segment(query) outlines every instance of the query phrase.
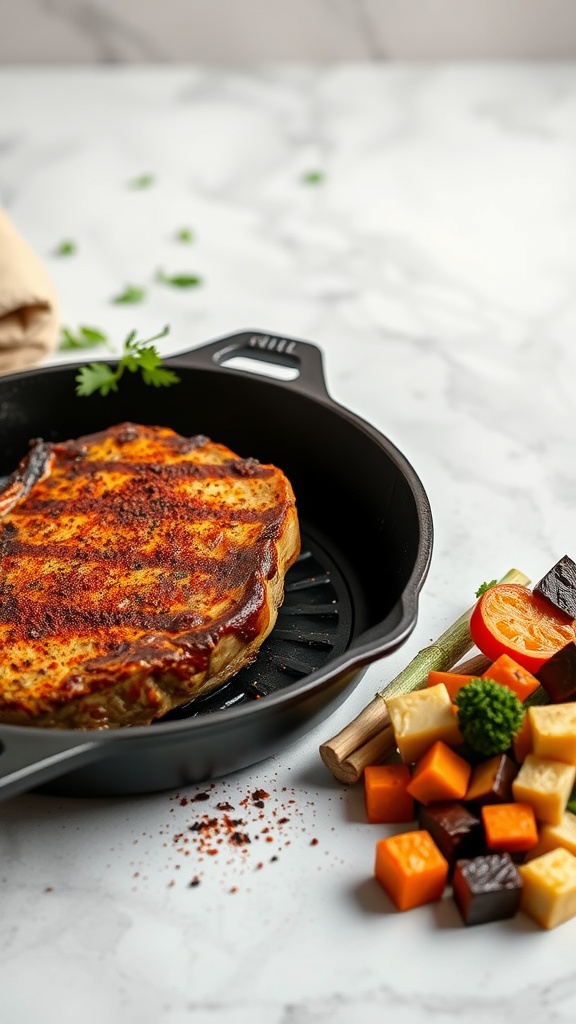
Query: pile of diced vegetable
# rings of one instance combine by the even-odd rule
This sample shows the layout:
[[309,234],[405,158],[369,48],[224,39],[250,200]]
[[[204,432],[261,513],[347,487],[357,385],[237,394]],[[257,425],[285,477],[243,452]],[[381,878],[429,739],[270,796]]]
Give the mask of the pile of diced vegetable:
[[470,633],[478,649],[491,660],[481,676],[450,672],[430,672],[425,688],[387,699],[397,753],[388,762],[363,769],[367,821],[411,826],[376,843],[375,876],[399,910],[406,910],[438,899],[451,891],[465,926],[508,918],[522,910],[547,930],[576,916],[576,564],[565,555],[533,589],[513,584],[491,585],[481,594],[470,619]]

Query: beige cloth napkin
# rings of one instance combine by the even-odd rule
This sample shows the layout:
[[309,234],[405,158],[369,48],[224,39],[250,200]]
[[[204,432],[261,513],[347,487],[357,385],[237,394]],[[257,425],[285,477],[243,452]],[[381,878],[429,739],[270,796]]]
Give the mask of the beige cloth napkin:
[[55,288],[41,260],[22,237],[4,211],[0,208],[0,375],[29,367],[41,361],[55,348],[60,329],[57,297]]

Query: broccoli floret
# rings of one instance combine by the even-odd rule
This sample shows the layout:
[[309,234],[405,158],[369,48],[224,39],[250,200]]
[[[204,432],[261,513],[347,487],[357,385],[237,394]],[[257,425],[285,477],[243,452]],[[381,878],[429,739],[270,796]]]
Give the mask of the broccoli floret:
[[525,712],[523,704],[512,690],[487,678],[477,678],[460,688],[455,699],[460,727],[465,741],[477,751],[488,756],[505,752],[511,745],[514,736],[521,727]]

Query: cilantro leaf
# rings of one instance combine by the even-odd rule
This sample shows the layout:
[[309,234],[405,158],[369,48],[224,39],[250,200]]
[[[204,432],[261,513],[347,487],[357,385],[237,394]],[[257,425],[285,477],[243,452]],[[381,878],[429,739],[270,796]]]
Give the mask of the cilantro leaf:
[[134,178],[129,181],[129,187],[136,189],[143,189],[151,187],[155,183],[155,179],[153,175],[149,173],[145,173]]
[[55,255],[60,256],[66,256],[75,255],[77,251],[77,246],[74,241],[69,239],[65,239],[59,243],[55,250]]
[[88,396],[98,391],[105,397],[111,390],[118,391],[118,373],[114,371],[111,367],[103,363],[90,363],[89,365],[81,367],[76,377],[77,386],[76,391],[77,395],[82,396]]
[[191,228],[183,227],[177,231],[176,235],[176,239],[180,242],[190,244],[195,241],[195,235]]
[[63,327],[61,331],[61,335],[58,346],[58,351],[65,351],[90,348],[100,345],[108,345],[108,340],[107,336],[97,329],[86,326],[80,326],[75,334],[67,327]]
[[190,274],[184,274],[168,275],[159,269],[156,276],[157,281],[165,284],[184,289],[189,288],[196,287],[203,283],[201,276]]
[[326,176],[324,172],[319,170],[309,170],[302,175],[302,180],[304,184],[316,185],[324,183],[326,179]]
[[119,304],[133,304],[138,303],[144,300],[146,296],[146,290],[140,286],[128,285],[123,292],[120,293],[112,299],[112,302]]
[[140,372],[144,383],[157,387],[169,386],[179,382],[179,377],[172,371],[161,366],[161,358],[153,342],[165,336],[169,331],[168,324],[161,332],[149,339],[138,341],[136,337],[136,331],[130,332],[124,342],[122,355],[115,369],[105,363],[94,363],[81,367],[76,376],[76,393],[80,396],[89,396],[97,391],[104,397],[112,391],[117,391],[119,382],[124,372]]
[[497,584],[498,580],[494,579],[489,582],[483,582],[478,589],[475,596],[479,598],[489,589],[493,586]]

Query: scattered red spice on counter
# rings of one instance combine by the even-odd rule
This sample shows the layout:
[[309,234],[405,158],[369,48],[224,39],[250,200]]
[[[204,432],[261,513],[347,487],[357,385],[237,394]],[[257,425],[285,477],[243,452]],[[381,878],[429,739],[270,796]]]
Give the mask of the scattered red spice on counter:
[[[142,858],[155,854],[150,842],[154,834],[163,837],[162,846],[165,852],[166,885],[170,888],[177,884],[175,870],[186,864],[189,871],[180,873],[181,882],[186,888],[195,889],[202,883],[214,881],[223,885],[226,892],[238,892],[240,878],[244,877],[249,891],[255,875],[261,875],[267,865],[278,862],[282,848],[288,856],[288,847],[305,843],[311,847],[318,845],[318,839],[311,835],[311,823],[316,814],[314,802],[307,794],[301,797],[296,790],[287,786],[276,787],[269,778],[267,787],[242,787],[233,781],[224,779],[212,782],[195,791],[194,787],[169,795],[171,819],[167,819],[157,833],[141,832],[141,839],[146,838],[146,850],[140,842],[140,858],[132,863],[132,879],[143,885],[149,884],[151,876]],[[268,855],[263,858],[264,844]]]

